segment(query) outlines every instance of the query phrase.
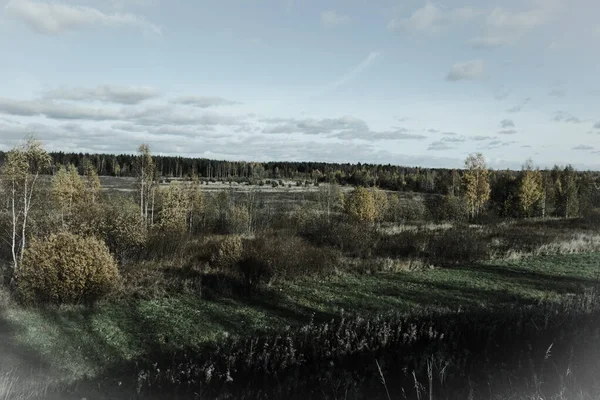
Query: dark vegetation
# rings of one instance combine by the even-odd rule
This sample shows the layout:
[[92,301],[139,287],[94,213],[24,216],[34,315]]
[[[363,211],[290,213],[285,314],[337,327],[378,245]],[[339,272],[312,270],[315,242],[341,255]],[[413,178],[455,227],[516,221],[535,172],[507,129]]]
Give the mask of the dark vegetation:
[[[413,169],[386,166],[291,163],[239,163],[152,156],[144,145],[137,156],[47,154],[32,141],[3,157],[0,227],[4,240],[0,248],[2,319],[22,327],[19,335],[29,348],[38,349],[61,373],[47,391],[77,398],[324,398],[427,398],[431,399],[500,398],[588,399],[600,395],[600,389],[592,373],[598,366],[597,254],[600,250],[600,230],[595,175],[558,167],[551,171],[488,171],[481,156],[468,159],[465,171]],[[130,177],[128,191],[103,190],[97,172]],[[210,191],[203,188],[213,179],[243,181],[252,184]],[[571,260],[558,256],[591,253]],[[358,185],[345,191],[336,183]],[[166,184],[165,179],[188,176]]]

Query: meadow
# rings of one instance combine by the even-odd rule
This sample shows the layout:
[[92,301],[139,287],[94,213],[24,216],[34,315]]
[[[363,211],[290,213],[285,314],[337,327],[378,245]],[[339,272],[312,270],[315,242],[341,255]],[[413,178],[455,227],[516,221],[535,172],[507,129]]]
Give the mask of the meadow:
[[[546,186],[530,187],[524,194],[539,193],[536,198],[487,196],[484,201],[468,194],[471,170],[463,171],[464,186],[460,195],[387,190],[302,179],[214,180],[192,176],[178,179],[154,176],[150,154],[140,154],[140,178],[99,177],[88,162],[80,168],[56,166],[53,175],[42,175],[33,192],[33,169],[39,162],[2,168],[3,197],[0,227],[16,239],[0,246],[4,283],[0,288],[0,399],[128,399],[132,398],[271,399],[592,399],[600,397],[600,386],[595,373],[600,367],[600,218],[593,197],[567,169],[568,193],[560,182],[554,194]],[[11,181],[20,190],[31,190],[31,197],[11,197]],[[44,156],[36,146],[19,154]],[[23,209],[19,214],[12,213],[12,203]],[[528,180],[515,178],[516,188]]]

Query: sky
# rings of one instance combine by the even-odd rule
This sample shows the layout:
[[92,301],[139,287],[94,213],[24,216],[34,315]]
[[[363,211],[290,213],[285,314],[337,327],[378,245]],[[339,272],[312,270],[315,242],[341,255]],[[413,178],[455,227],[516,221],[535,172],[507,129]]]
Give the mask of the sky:
[[461,167],[467,154],[481,151],[492,168],[519,168],[529,158],[540,167],[569,164],[581,169],[600,169],[600,3],[596,0],[453,0],[441,1],[401,0],[65,0],[0,0],[0,150],[8,150],[32,132],[49,150],[101,153],[134,153],[141,143],[147,143],[155,154],[253,161],[311,161],[376,163],[432,167]]

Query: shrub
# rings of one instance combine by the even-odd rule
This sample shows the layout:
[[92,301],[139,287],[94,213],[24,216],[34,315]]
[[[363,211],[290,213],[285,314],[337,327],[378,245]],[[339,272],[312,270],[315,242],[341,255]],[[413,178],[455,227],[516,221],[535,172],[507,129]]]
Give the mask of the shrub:
[[377,246],[381,235],[377,231],[373,225],[350,221],[333,219],[329,221],[322,218],[315,218],[308,224],[304,226],[301,235],[311,242],[319,246],[330,246],[340,250],[349,255],[356,257],[370,257]]
[[361,187],[358,187],[349,194],[344,204],[346,214],[352,219],[359,222],[371,223],[374,222],[378,214],[374,197],[372,192],[365,188]]
[[227,270],[231,270],[241,259],[243,255],[243,242],[240,236],[225,236],[220,242],[215,245],[210,258],[210,265],[216,269]]
[[325,275],[331,272],[337,264],[337,254],[331,249],[315,247],[298,236],[281,234],[283,232],[269,232],[251,240],[247,240],[244,244],[244,254],[238,266],[240,275],[246,285],[250,285],[249,290],[272,280],[292,280],[306,276],[318,276]]
[[383,221],[387,213],[389,204],[388,197],[386,192],[377,188],[373,188],[371,191],[375,207],[375,220],[381,222],[379,221]]
[[439,266],[449,266],[456,265],[461,263],[470,264],[485,260],[489,257],[489,245],[487,240],[481,232],[475,232],[471,229],[465,226],[446,230],[438,233],[434,233],[429,242],[428,252],[429,260],[432,264]]
[[235,206],[230,209],[225,222],[225,229],[227,233],[234,234],[241,234],[249,232],[250,216],[247,208],[242,206]]
[[69,233],[60,233],[49,237],[45,240],[33,240],[26,252],[23,262],[16,274],[18,292],[21,299],[26,302],[47,302],[55,304],[85,302],[92,301],[110,292],[117,287],[119,276],[117,265],[105,244],[97,239],[90,237],[83,237]]
[[427,199],[426,203],[427,209],[434,221],[442,222],[446,221],[463,222],[468,219],[468,209],[464,200],[459,197],[451,195],[444,196],[435,196]]
[[397,193],[395,193],[390,196],[388,206],[386,219],[391,222],[416,221],[420,221],[424,220],[427,210],[423,202],[419,200],[405,199],[401,199]]
[[105,226],[104,231],[105,241],[108,246],[110,251],[114,254],[119,262],[124,263],[131,259],[139,257],[141,251],[145,248],[147,239],[147,232],[146,223],[140,214],[139,207],[137,204],[124,198],[119,199],[115,199],[107,208],[105,216]]

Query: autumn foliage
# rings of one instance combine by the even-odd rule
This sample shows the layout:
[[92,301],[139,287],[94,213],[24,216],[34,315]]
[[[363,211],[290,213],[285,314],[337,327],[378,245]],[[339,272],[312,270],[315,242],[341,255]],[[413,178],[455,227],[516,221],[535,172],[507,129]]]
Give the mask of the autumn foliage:
[[27,250],[22,264],[16,274],[18,292],[21,299],[27,303],[39,303],[66,304],[92,301],[107,294],[119,284],[119,274],[116,263],[105,244],[93,237],[83,237],[69,233],[52,234],[47,240],[34,240]]

